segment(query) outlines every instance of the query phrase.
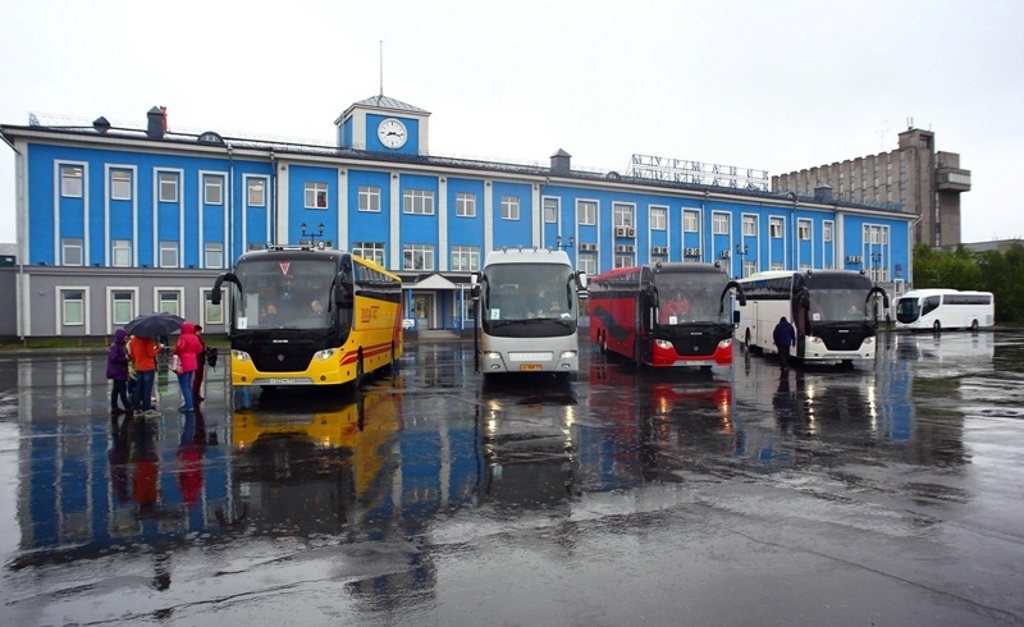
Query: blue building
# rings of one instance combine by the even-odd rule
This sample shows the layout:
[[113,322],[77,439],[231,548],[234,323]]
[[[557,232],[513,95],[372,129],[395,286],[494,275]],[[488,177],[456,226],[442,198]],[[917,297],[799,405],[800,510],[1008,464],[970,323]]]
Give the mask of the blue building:
[[144,128],[119,128],[100,116],[92,125],[62,126],[31,119],[29,125],[0,125],[0,133],[16,154],[17,263],[0,271],[16,293],[16,313],[0,330],[5,337],[106,336],[139,313],[163,309],[199,322],[211,333],[224,332],[225,313],[209,299],[212,282],[243,252],[268,245],[322,241],[377,261],[404,277],[407,312],[420,329],[462,329],[470,315],[468,279],[489,250],[504,247],[564,247],[579,269],[591,275],[617,266],[662,261],[720,262],[737,278],[760,270],[833,268],[863,270],[891,291],[900,292],[911,274],[910,224],[915,217],[893,208],[833,199],[824,187],[810,197],[769,192],[768,185],[753,184],[726,167],[633,155],[633,167],[626,173],[573,170],[569,153],[558,149],[546,166],[447,158],[429,154],[429,112],[381,94],[350,105],[335,122],[337,139],[330,146],[226,137],[215,132],[179,133],[168,129],[166,109],[151,108]]

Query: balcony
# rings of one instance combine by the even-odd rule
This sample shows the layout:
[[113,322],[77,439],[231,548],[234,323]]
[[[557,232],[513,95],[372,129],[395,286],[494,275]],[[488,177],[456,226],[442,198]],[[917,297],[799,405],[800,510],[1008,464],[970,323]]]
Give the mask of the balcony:
[[947,167],[939,167],[936,171],[936,176],[937,190],[942,191],[965,192],[971,190],[971,176],[969,170]]

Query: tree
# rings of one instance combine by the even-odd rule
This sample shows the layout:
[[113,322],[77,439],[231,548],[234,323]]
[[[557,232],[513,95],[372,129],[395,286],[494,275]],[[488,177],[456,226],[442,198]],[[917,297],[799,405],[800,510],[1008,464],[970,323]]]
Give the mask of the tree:
[[1024,283],[1024,246],[1015,243],[1007,252],[989,251],[978,254],[972,253],[961,245],[954,250],[934,249],[924,244],[918,244],[914,250],[914,288],[950,288],[962,290],[974,290],[991,291],[994,295],[997,322],[1024,322],[1024,292],[1021,288]]

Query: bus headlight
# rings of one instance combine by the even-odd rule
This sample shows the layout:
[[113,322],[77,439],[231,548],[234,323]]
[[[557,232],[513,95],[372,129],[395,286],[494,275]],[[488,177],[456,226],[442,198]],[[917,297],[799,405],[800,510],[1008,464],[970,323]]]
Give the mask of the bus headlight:
[[251,361],[251,356],[247,352],[239,350],[231,349],[232,358],[240,362],[246,362]]
[[326,361],[333,357],[337,349],[333,348],[318,351],[314,354],[313,359],[317,361]]
[[718,343],[718,349],[727,349],[731,348],[732,340],[733,339],[729,338],[723,340]]
[[665,349],[672,349],[673,345],[671,341],[660,339],[656,339],[655,344],[658,348]]
[[872,337],[869,337],[865,338],[863,343],[866,345],[871,344],[874,342],[874,338]]
[[821,344],[822,342],[821,338],[816,336],[808,336],[812,344]]
[[566,350],[561,353],[560,359],[575,359],[577,356],[577,351],[571,350]]

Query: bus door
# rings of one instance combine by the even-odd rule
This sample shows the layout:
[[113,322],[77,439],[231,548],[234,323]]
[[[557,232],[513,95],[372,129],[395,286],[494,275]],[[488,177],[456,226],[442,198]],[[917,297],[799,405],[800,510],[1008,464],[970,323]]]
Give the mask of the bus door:
[[791,321],[796,330],[796,356],[804,356],[806,337],[811,327],[811,316],[809,302],[809,294],[806,288],[802,288],[795,295],[792,300],[791,307]]
[[639,294],[639,306],[636,343],[634,347],[634,357],[638,365],[644,363],[651,363],[653,359],[652,350],[656,313],[659,304],[657,291],[652,285],[647,289],[642,289]]

